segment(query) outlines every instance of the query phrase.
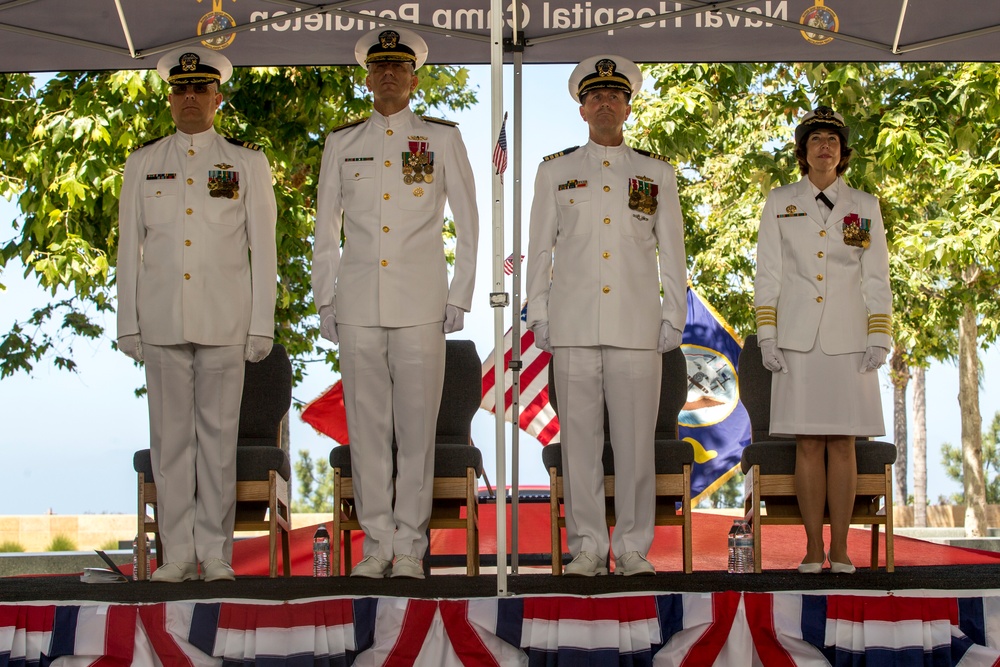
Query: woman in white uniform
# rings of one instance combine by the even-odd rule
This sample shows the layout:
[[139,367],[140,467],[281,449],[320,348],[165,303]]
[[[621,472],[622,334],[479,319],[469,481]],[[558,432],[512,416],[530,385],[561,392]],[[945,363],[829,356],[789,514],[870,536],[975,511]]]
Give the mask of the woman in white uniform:
[[[796,437],[795,486],[807,538],[807,551],[798,571],[805,573],[820,573],[828,556],[832,573],[854,573],[847,551],[847,535],[856,492],[855,438],[885,435],[877,370],[884,363],[891,344],[891,296],[885,231],[877,197],[847,186],[843,178],[853,150],[848,146],[849,129],[841,115],[822,105],[805,116],[795,130],[796,156],[803,177],[799,182],[778,188],[769,193],[760,222],[755,283],[756,322],[764,366],[774,373],[772,383],[771,434]],[[823,533],[824,509],[828,507],[830,520],[830,545],[827,553]]]

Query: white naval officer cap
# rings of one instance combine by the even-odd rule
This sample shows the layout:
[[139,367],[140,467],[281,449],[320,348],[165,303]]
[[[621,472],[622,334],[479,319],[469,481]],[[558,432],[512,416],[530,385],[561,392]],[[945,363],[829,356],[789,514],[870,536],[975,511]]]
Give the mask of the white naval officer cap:
[[186,46],[171,51],[163,55],[157,63],[157,71],[161,77],[171,85],[178,84],[225,83],[232,75],[233,67],[228,58],[216,51],[200,47]]
[[367,70],[370,63],[377,62],[410,62],[415,70],[422,66],[427,59],[428,47],[422,37],[414,31],[404,28],[386,28],[382,27],[369,32],[360,38],[356,44],[355,51],[355,56],[358,63]]
[[831,129],[840,135],[842,144],[846,146],[848,142],[850,129],[846,124],[844,117],[829,107],[821,105],[806,114],[795,129],[795,141],[797,145],[812,132],[819,129]]
[[574,100],[581,103],[582,96],[588,91],[599,88],[611,88],[625,91],[630,99],[632,95],[641,89],[643,81],[643,76],[638,66],[629,59],[614,55],[598,55],[586,59],[579,63],[572,73],[569,79],[569,91]]

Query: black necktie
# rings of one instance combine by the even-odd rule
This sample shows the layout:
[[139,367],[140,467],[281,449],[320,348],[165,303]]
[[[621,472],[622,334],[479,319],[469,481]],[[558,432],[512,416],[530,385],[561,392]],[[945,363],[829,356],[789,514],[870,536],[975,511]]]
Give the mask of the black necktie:
[[826,205],[829,209],[833,210],[834,206],[833,202],[821,191],[816,197],[816,199]]

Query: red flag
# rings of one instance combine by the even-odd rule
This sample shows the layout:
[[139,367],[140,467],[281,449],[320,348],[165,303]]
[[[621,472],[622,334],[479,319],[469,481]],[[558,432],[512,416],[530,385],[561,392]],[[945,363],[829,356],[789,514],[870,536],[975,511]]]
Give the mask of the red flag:
[[[548,366],[551,355],[534,346],[534,333],[525,327],[520,339],[522,370],[520,374],[519,427],[545,445],[551,442],[558,442],[559,422],[554,410],[549,401],[548,388]],[[483,366],[483,395],[481,407],[495,413],[495,379],[493,357],[492,353],[485,360]],[[505,368],[505,421],[512,421],[512,372]],[[508,329],[504,339],[505,365],[509,363],[512,356],[512,329]],[[526,303],[521,313],[522,327],[526,319]]]
[[342,382],[340,380],[318,397],[309,403],[301,413],[300,419],[309,424],[316,430],[343,445],[349,445],[349,440]]

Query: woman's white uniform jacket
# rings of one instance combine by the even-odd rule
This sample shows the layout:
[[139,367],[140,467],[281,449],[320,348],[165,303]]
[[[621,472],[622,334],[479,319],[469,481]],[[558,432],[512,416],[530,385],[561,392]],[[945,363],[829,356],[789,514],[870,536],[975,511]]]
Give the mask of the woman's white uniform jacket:
[[[531,211],[527,284],[528,304],[527,326],[547,321],[552,346],[608,346],[633,349],[656,349],[662,319],[681,332],[686,322],[686,261],[682,219],[674,169],[665,159],[644,154],[624,145],[608,147],[589,142],[581,148],[547,157],[538,168]],[[642,192],[656,200],[655,210],[630,208],[631,191]]]
[[[319,181],[312,279],[316,309],[335,303],[337,323],[357,326],[408,327],[443,321],[447,303],[469,312],[474,288],[479,226],[473,173],[461,135],[453,123],[419,117],[407,108],[387,118],[375,111],[369,119],[333,130],[326,140]],[[453,214],[457,240],[453,278],[449,287],[442,232],[446,199]],[[428,174],[425,163],[419,168],[423,179],[414,180],[415,170],[403,171],[416,153],[433,168]],[[342,226],[345,238],[342,257],[340,244]]]
[[[779,348],[808,352],[817,341],[822,351],[828,355],[862,352],[870,345],[891,349],[891,318],[892,308],[886,237],[878,199],[870,194],[847,186],[843,179],[838,179],[838,199],[824,224],[810,181],[804,177],[799,182],[771,190],[764,208],[759,229],[755,300],[758,335],[762,340],[776,337]],[[845,243],[845,218],[861,226],[870,226],[868,248]]]
[[118,290],[118,337],[139,333],[144,343],[166,346],[188,342],[206,345],[245,345],[248,334],[273,338],[276,288],[276,206],[269,160],[255,146],[222,137],[211,128],[194,136],[179,132],[135,150],[126,161],[119,207],[119,243],[116,279]]

